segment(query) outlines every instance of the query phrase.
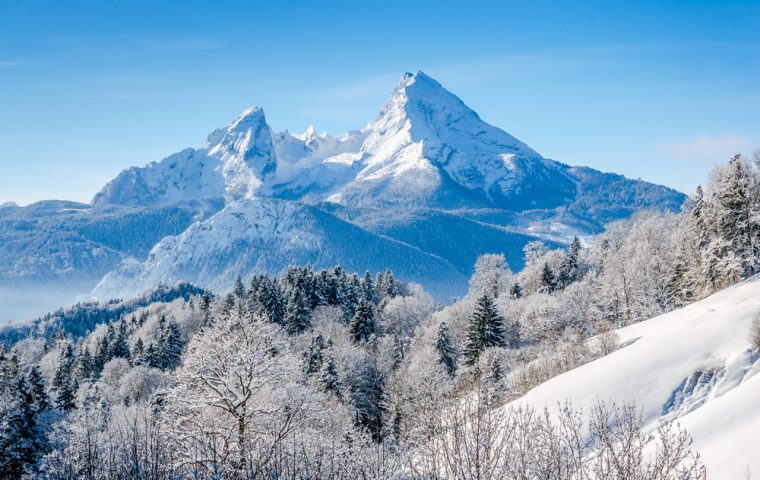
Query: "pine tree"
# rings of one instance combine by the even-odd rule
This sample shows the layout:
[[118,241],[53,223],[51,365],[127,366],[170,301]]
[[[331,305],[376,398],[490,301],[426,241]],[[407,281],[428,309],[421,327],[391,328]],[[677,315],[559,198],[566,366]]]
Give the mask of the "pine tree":
[[143,365],[146,363],[144,343],[142,339],[139,336],[133,347],[131,355],[131,362],[133,366]]
[[392,298],[396,296],[400,295],[400,287],[398,283],[395,279],[391,270],[387,268],[383,279],[384,293],[383,297]]
[[357,367],[351,387],[351,399],[356,411],[356,425],[370,433],[375,442],[380,442],[383,437],[385,406],[385,386],[384,379],[374,363],[368,362]]
[[93,373],[93,359],[91,353],[90,355],[89,347],[85,346],[78,356],[76,364],[76,370],[75,375],[80,384],[87,379],[91,378]]
[[286,307],[283,294],[278,282],[265,277],[261,285],[261,302],[265,312],[271,322],[284,325]]
[[541,276],[540,282],[539,293],[551,293],[555,291],[556,287],[556,283],[554,275],[551,269],[547,263],[544,263]]
[[435,349],[437,352],[439,357],[439,361],[444,367],[449,375],[453,376],[455,374],[457,367],[456,352],[453,346],[452,346],[447,323],[444,321],[439,326],[434,344]]
[[242,276],[238,275],[234,284],[233,293],[238,300],[243,301],[245,298],[246,291],[242,280]]
[[375,291],[375,287],[369,271],[366,271],[364,276],[362,280],[362,286],[363,297],[370,302],[377,304],[379,300],[377,296]]
[[559,274],[557,280],[557,286],[559,289],[563,289],[578,279],[579,274],[581,245],[578,237],[575,235],[570,245],[566,251],[559,269]]
[[109,357],[112,358],[116,357],[128,359],[130,358],[130,353],[127,338],[126,323],[122,321],[119,323],[119,327],[114,336],[112,341],[109,342]]
[[284,321],[286,331],[291,334],[298,334],[310,327],[310,313],[305,303],[302,293],[298,289],[294,289],[291,295],[286,308]]
[[55,404],[56,408],[65,411],[69,411],[75,407],[75,394],[72,375],[73,371],[74,361],[73,348],[69,342],[64,349],[62,349],[58,359],[58,363],[52,383],[52,388],[56,395]]
[[340,380],[334,356],[331,351],[327,356],[327,359],[323,363],[322,369],[320,373],[320,382],[322,386],[322,390],[325,392],[334,394],[338,399],[342,399],[342,389],[340,384]]
[[22,478],[25,473],[32,473],[39,459],[45,451],[47,446],[47,440],[43,429],[39,422],[39,415],[46,409],[47,401],[41,375],[37,369],[32,368],[27,374],[17,371],[14,378],[8,379],[9,383],[3,385],[0,394],[0,478]]
[[518,299],[522,297],[523,293],[521,285],[515,281],[510,288],[510,298],[514,299]]
[[375,333],[376,327],[373,308],[370,302],[363,298],[360,298],[357,304],[355,312],[349,326],[349,330],[352,337],[355,342],[365,342],[369,340],[371,336]]
[[172,318],[165,327],[161,335],[160,343],[161,349],[160,353],[162,368],[168,370],[172,370],[179,366],[181,359],[182,351],[184,347],[184,342],[177,322]]
[[202,327],[208,327],[212,324],[211,313],[211,297],[208,292],[204,292],[201,298],[201,302],[200,306],[202,314]]
[[322,369],[323,359],[323,352],[325,348],[325,344],[322,335],[317,335],[312,338],[311,342],[304,354],[304,371],[308,376],[318,372]]
[[477,360],[482,352],[487,348],[497,346],[502,347],[507,345],[504,320],[498,313],[494,304],[489,295],[485,294],[477,300],[468,331],[465,352],[465,356],[469,365],[474,364]]

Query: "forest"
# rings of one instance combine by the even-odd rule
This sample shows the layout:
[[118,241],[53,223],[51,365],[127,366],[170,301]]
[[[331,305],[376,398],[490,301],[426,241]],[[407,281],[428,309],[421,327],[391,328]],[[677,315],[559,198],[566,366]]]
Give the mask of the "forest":
[[[467,295],[449,305],[439,305],[418,285],[398,280],[391,269],[375,273],[293,266],[281,274],[239,277],[232,291],[218,295],[190,285],[161,286],[133,300],[78,304],[25,324],[0,328],[0,478],[107,479],[241,478],[324,479],[706,479],[707,473],[687,433],[674,424],[662,423],[656,433],[645,433],[636,403],[598,404],[585,413],[567,401],[559,416],[510,404],[532,388],[553,377],[621,348],[615,329],[679,308],[756,274],[760,266],[760,160],[736,156],[712,171],[704,188],[698,187],[678,213],[644,211],[608,226],[604,233],[592,238],[574,238],[565,248],[553,249],[536,240],[524,248],[525,269],[511,272],[502,253],[483,254],[476,262]],[[735,332],[760,347],[760,323],[753,332]]]

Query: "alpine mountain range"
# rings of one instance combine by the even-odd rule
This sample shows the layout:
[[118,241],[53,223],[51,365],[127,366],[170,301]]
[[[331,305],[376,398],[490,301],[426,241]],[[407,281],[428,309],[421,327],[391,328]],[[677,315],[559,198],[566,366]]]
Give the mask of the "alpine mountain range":
[[678,210],[686,197],[673,189],[584,167],[573,167],[544,157],[504,131],[483,121],[479,115],[428,75],[405,73],[375,119],[362,129],[334,136],[311,129],[302,135],[272,131],[261,108],[251,107],[226,127],[211,132],[202,148],[188,148],[144,167],[130,167],[104,186],[90,204],[53,200],[20,207],[12,203],[0,205],[0,282],[15,285],[45,282],[76,282],[93,287],[94,298],[127,298],[156,285],[185,281],[221,292],[231,287],[238,274],[279,273],[292,264],[326,268],[338,265],[349,271],[393,269],[400,279],[420,283],[440,301],[464,294],[476,258],[483,253],[504,253],[512,269],[521,269],[523,245],[539,239],[553,246],[567,242],[573,236],[598,234],[608,222],[628,217],[639,209]]

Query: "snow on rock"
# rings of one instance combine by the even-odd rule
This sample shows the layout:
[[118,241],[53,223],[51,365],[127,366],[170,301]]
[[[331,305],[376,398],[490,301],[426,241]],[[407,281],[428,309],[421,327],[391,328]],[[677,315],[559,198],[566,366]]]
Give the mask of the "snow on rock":
[[751,321],[760,315],[760,281],[748,281],[724,290],[684,308],[618,330],[623,347],[613,353],[543,383],[512,403],[556,410],[558,402],[570,399],[575,406],[587,410],[595,401],[635,402],[642,411],[646,427],[653,430],[660,419],[676,420],[694,437],[694,446],[702,455],[712,478],[743,478],[745,468],[749,466],[754,475],[760,474],[760,450],[757,446],[757,434],[760,430],[760,410],[756,409],[760,395],[760,365],[757,354],[751,351],[748,338]]

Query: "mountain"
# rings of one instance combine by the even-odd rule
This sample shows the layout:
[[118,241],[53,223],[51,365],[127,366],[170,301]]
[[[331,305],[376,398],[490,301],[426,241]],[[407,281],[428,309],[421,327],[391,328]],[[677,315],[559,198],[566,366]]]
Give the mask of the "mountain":
[[445,260],[395,240],[365,230],[317,208],[293,201],[262,197],[235,201],[207,220],[194,224],[179,236],[167,236],[152,249],[145,262],[125,261],[114,271],[105,276],[92,293],[99,298],[130,297],[160,283],[174,283],[179,278],[191,278],[195,282],[218,291],[230,290],[240,272],[281,272],[291,265],[311,265],[318,269],[340,265],[349,272],[361,272],[365,267],[372,272],[382,271],[391,265],[399,277],[422,283],[442,297],[449,297],[466,288],[467,278]]
[[760,430],[760,413],[756,407],[760,392],[760,358],[749,346],[750,323],[760,315],[760,282],[756,279],[733,286],[686,307],[618,330],[622,346],[612,353],[552,379],[533,389],[513,403],[541,408],[547,407],[553,414],[564,399],[571,399],[574,407],[586,410],[598,400],[620,403],[634,401],[641,410],[647,431],[653,431],[661,419],[676,420],[694,439],[693,448],[701,454],[712,478],[743,478],[747,466],[756,476],[760,469],[760,458],[757,454],[757,434]]
[[[226,285],[229,265],[181,267],[182,250],[196,253],[209,246],[179,234],[226,223],[231,212],[262,219],[274,208],[317,217],[341,231],[343,245],[337,252],[322,252],[320,258],[346,264],[363,255],[362,240],[385,244],[378,252],[397,252],[386,258],[377,258],[377,264],[398,269],[399,248],[422,253],[426,261],[435,257],[457,272],[455,285],[440,289],[440,300],[461,292],[478,254],[504,251],[513,270],[522,268],[522,246],[541,237],[555,247],[573,236],[599,233],[606,224],[644,208],[678,210],[685,197],[672,189],[583,167],[573,167],[545,158],[519,140],[484,121],[452,93],[424,73],[404,74],[377,116],[362,129],[335,136],[318,132],[311,126],[306,133],[273,132],[261,107],[249,108],[226,127],[211,132],[202,148],[186,148],[157,162],[125,170],[101,189],[89,205],[48,202],[23,208],[10,204],[0,206],[1,244],[10,248],[0,249],[0,282],[82,280],[91,285],[114,268],[98,292],[130,292],[149,280],[206,282],[210,285]],[[279,268],[286,259],[315,259],[313,252],[301,255],[282,240],[235,238],[240,230],[223,230],[229,235],[227,248],[277,246],[265,268]],[[324,248],[337,248],[326,229],[318,236]],[[207,261],[230,261],[243,250],[223,256],[208,254]],[[171,268],[155,260],[157,253],[176,260]],[[430,276],[411,275],[409,279],[429,285]],[[250,268],[264,268],[265,263],[251,260]],[[275,231],[262,228],[262,235],[276,235]],[[296,236],[298,223],[289,230]]]

